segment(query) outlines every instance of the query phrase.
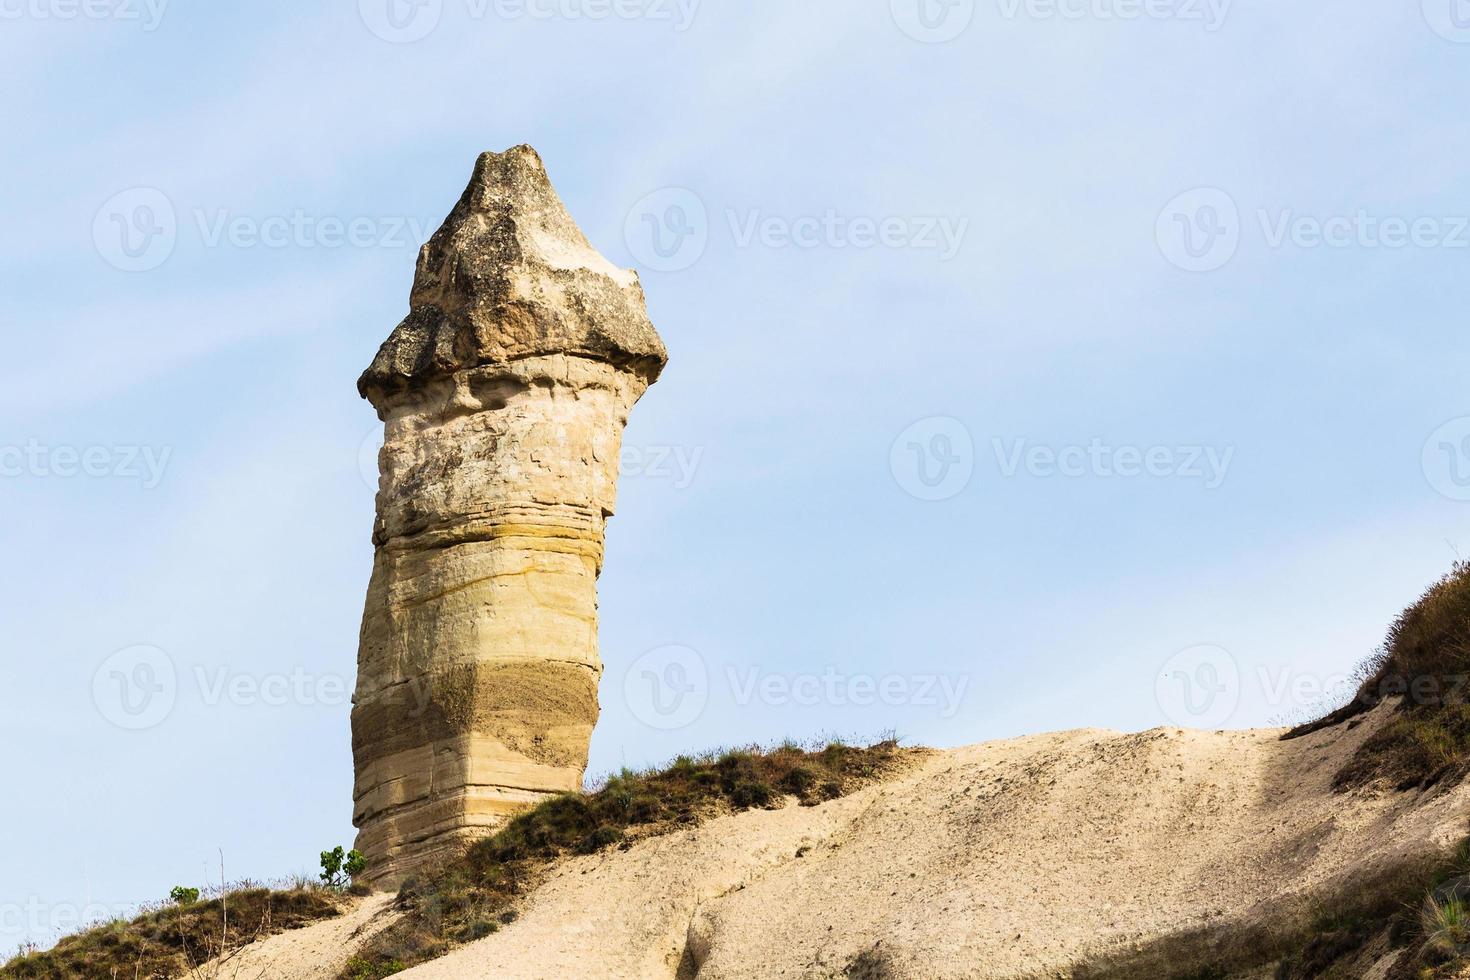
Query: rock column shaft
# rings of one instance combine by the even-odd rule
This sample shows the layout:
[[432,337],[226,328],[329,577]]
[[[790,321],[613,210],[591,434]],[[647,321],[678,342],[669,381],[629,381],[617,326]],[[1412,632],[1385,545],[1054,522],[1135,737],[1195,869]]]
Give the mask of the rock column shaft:
[[617,268],[596,252],[566,213],[533,149],[521,147],[479,157],[469,186],[445,223],[420,253],[409,312],[358,384],[385,423],[373,570],[363,622],[352,724],[356,775],[354,817],[371,882],[384,888],[500,826],[511,814],[550,793],[579,789],[599,708],[596,581],[602,566],[605,521],[614,511],[622,433],[631,408],[663,369],[667,353],[647,317],[637,274]]

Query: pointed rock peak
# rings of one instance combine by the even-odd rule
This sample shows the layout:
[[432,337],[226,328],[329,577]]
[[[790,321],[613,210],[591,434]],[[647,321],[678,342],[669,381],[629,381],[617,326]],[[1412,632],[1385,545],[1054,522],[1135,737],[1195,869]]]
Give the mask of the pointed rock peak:
[[397,393],[461,370],[547,354],[564,353],[604,360],[655,379],[668,359],[666,350],[648,317],[637,273],[617,267],[593,248],[560,201],[535,150],[525,144],[500,153],[484,153],[478,158],[469,185],[445,221],[419,254],[408,316],[396,327],[358,383],[360,393],[379,407]]

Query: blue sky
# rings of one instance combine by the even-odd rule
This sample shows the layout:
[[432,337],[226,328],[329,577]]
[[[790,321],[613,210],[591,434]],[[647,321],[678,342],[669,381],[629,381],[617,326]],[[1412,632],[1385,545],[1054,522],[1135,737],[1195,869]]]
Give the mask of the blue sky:
[[[0,0],[0,60],[14,95],[5,112],[1,312],[7,349],[0,448],[6,682],[0,696],[12,800],[0,816],[0,950],[198,882],[223,858],[231,879],[310,870],[318,850],[352,840],[348,704],[371,552],[373,417],[354,380],[405,310],[417,243],[453,206],[478,152],[531,142],[591,241],[617,263],[638,267],[672,364],[634,413],[602,587],[603,717],[593,742],[592,775],[722,744],[896,731],[911,741],[946,746],[1058,728],[1247,727],[1301,716],[1379,641],[1391,616],[1470,547],[1470,389],[1465,385],[1470,129],[1459,97],[1470,78],[1470,9],[1458,0],[1370,4],[1104,0],[806,1],[392,0],[228,7],[189,0]],[[123,703],[132,682],[160,697]]]

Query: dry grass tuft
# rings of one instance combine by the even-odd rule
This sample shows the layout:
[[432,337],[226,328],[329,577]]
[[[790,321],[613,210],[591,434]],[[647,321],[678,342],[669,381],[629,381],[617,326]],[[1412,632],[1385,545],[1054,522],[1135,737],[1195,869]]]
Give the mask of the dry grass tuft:
[[1400,703],[1395,718],[1374,735],[1336,777],[1337,788],[1346,790],[1382,779],[1399,789],[1430,786],[1447,779],[1458,779],[1470,771],[1470,563],[1460,562],[1396,619],[1380,649],[1358,669],[1362,682],[1353,701],[1320,720],[1294,729],[1286,737],[1297,737],[1350,720],[1388,700]]
[[23,953],[0,968],[0,980],[164,980],[181,977],[215,980],[202,969],[207,961],[269,936],[339,915],[345,907],[340,893],[314,886],[302,885],[281,892],[262,887],[242,887],[206,901],[163,906],[129,921],[115,921],[60,940],[50,951]]

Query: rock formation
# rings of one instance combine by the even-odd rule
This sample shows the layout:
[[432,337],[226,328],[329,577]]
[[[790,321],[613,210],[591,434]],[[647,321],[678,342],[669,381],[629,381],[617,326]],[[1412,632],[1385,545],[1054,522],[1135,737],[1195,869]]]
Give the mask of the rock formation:
[[386,426],[374,534],[376,553],[362,629],[352,722],[355,763],[354,821],[371,883],[391,888],[415,868],[497,827],[517,810],[550,793],[578,789],[599,709],[596,582],[602,564],[605,520],[613,513],[622,434],[629,412],[666,363],[666,350],[648,318],[637,273],[617,268],[594,249],[567,213],[533,148],[523,146],[479,157],[469,187],[419,256],[408,312],[358,383]]

